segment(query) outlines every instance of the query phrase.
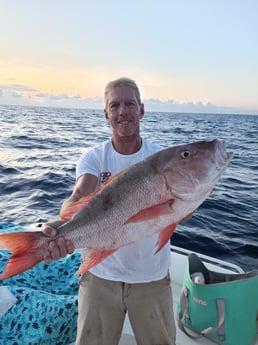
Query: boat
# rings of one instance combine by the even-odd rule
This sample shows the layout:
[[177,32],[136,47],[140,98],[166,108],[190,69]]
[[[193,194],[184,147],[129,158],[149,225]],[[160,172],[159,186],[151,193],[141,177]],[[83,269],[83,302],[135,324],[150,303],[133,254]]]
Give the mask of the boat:
[[[78,269],[81,261],[81,256],[78,250],[75,253],[48,265],[41,263],[19,275],[0,282],[0,287],[4,285],[12,291],[19,301],[18,306],[15,302],[7,313],[0,318],[0,344],[4,339],[4,343],[8,345],[15,343],[16,338],[22,340],[20,343],[16,341],[17,344],[27,345],[31,343],[29,339],[34,339],[34,342],[46,345],[74,345],[76,334],[78,283],[79,278],[74,276],[74,272]],[[171,245],[171,263],[170,270],[173,298],[173,305],[175,316],[175,321],[177,318],[177,312],[184,275],[187,265],[189,254],[194,252],[175,246]],[[199,257],[208,269],[219,272],[236,273],[244,273],[243,269],[237,265],[195,252]],[[176,345],[211,345],[215,343],[203,337],[195,340],[189,337],[181,330],[177,328],[177,338]],[[126,317],[122,334],[119,345],[136,345],[135,338],[128,317]],[[15,224],[4,223],[0,223],[0,232],[19,231],[27,230]],[[10,254],[1,251],[0,254],[0,269],[3,270]],[[258,345],[258,338],[256,341],[253,345]],[[35,230],[37,229],[26,228],[29,230]]]
[[[184,275],[185,270],[187,266],[188,255],[194,252],[176,246],[170,245],[171,253],[171,264],[170,269],[171,281],[173,296],[173,305],[175,316],[175,322],[177,319],[177,314],[176,312],[180,297]],[[216,258],[204,255],[200,253],[196,253],[208,269],[215,271],[229,273],[244,273],[243,269],[239,266]],[[177,332],[176,345],[214,345],[215,343],[204,337],[197,339],[193,339],[185,334],[184,332],[179,329],[176,321]],[[126,316],[122,335],[120,340],[119,345],[137,345],[128,317]],[[258,340],[252,345],[258,345]],[[72,343],[68,345],[73,345],[76,343]]]

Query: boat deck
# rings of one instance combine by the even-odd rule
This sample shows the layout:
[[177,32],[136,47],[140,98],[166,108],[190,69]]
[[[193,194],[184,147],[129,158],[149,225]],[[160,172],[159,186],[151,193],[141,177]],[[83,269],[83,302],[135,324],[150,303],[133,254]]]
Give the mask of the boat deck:
[[[186,335],[180,330],[177,327],[177,330],[176,345],[214,345],[214,342],[209,341],[207,338],[193,339],[192,339]],[[137,345],[134,337],[130,330],[130,334],[125,332],[127,332],[131,327],[130,327],[128,319],[126,319],[124,330],[119,345]],[[179,302],[179,298],[181,289],[181,285],[177,284],[173,284],[173,297],[174,301],[173,305],[174,307],[174,311],[176,311],[177,306]],[[175,321],[176,319],[176,312],[175,314]],[[258,341],[256,344],[258,345]]]
[[[190,251],[183,249],[177,247],[171,246],[171,267],[170,271],[171,277],[173,296],[173,304],[175,315],[175,319],[177,321],[176,312],[180,297],[180,295],[184,273],[187,263],[187,257]],[[216,259],[197,253],[202,260],[208,268],[215,271],[235,273],[243,273],[243,270],[238,266]],[[182,332],[178,327],[176,321],[177,332],[176,345],[214,345],[215,343],[204,337],[196,339],[192,339]],[[137,345],[128,318],[126,317],[122,336],[120,340],[119,345]],[[252,345],[258,345],[258,340]]]
[[[191,338],[184,334],[181,330],[177,329],[176,345],[214,345],[214,342],[209,341],[207,338],[201,338],[196,340]],[[128,332],[131,327],[130,327],[128,319],[126,319],[124,330],[124,332],[119,343],[119,345],[137,345],[134,337],[130,329],[130,334],[125,332]],[[179,302],[179,298],[181,289],[181,285],[179,284],[173,284],[173,301],[174,311],[176,311],[177,306]],[[175,314],[175,321],[176,319],[176,312]]]
[[[173,304],[175,315],[175,320],[177,320],[176,316],[176,312],[180,297],[180,295],[184,273],[187,263],[187,257],[190,251],[183,249],[177,247],[171,246],[171,267],[170,271],[172,284],[173,298]],[[221,272],[242,273],[243,271],[240,267],[226,262],[203,255],[198,253],[199,257],[201,257],[203,261],[209,269],[216,270]],[[182,332],[177,326],[177,322],[176,321],[177,332],[176,345],[214,345],[215,343],[204,337],[196,339],[192,339]],[[119,345],[137,345],[130,326],[128,318],[126,320],[123,333]],[[258,340],[252,345],[258,345]]]

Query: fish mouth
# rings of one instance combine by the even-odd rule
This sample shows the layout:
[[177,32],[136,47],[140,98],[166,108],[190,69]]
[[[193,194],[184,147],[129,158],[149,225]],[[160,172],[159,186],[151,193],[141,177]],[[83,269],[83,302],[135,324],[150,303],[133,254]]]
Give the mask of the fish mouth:
[[220,167],[225,165],[225,169],[232,158],[233,156],[233,152],[229,152],[226,150],[226,146],[224,141],[214,140],[215,148],[215,149],[217,153],[216,158],[217,156],[217,163]]
[[226,146],[224,141],[214,140],[215,148],[215,162],[214,160],[215,166],[215,172],[213,182],[215,184],[221,175],[224,173],[228,166],[233,156],[233,152],[230,152],[226,150]]

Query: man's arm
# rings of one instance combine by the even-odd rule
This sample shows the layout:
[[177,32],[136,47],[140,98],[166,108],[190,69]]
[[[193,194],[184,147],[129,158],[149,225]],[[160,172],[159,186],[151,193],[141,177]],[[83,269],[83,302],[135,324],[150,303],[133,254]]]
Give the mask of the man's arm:
[[[49,245],[49,249],[45,252],[44,259],[45,263],[49,264],[52,260],[56,260],[69,254],[73,253],[74,249],[75,249],[73,244],[70,240],[66,240],[62,237],[55,239],[56,235],[58,234],[57,227],[66,222],[67,221],[62,220],[58,220],[53,222],[47,223],[42,225],[42,232],[48,237],[53,238]],[[96,176],[89,174],[84,174],[78,178],[73,191],[70,197],[63,202],[61,209],[61,212],[65,210],[75,202],[79,200],[82,197],[95,191],[98,180]]]

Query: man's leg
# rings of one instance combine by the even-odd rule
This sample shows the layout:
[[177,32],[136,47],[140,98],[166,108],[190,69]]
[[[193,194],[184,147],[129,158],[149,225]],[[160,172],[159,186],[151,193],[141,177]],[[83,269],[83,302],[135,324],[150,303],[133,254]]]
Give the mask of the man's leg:
[[174,320],[173,306],[172,301],[172,295],[170,283],[169,273],[165,278],[159,281],[149,283],[133,284],[127,284],[127,296],[124,300],[128,310],[128,314],[136,339],[138,345],[175,345],[176,331]]
[[78,327],[76,345],[114,345],[118,344],[120,338],[126,311],[125,311],[122,299],[122,283],[101,279],[88,272],[80,278],[80,286],[78,302],[79,306]]

